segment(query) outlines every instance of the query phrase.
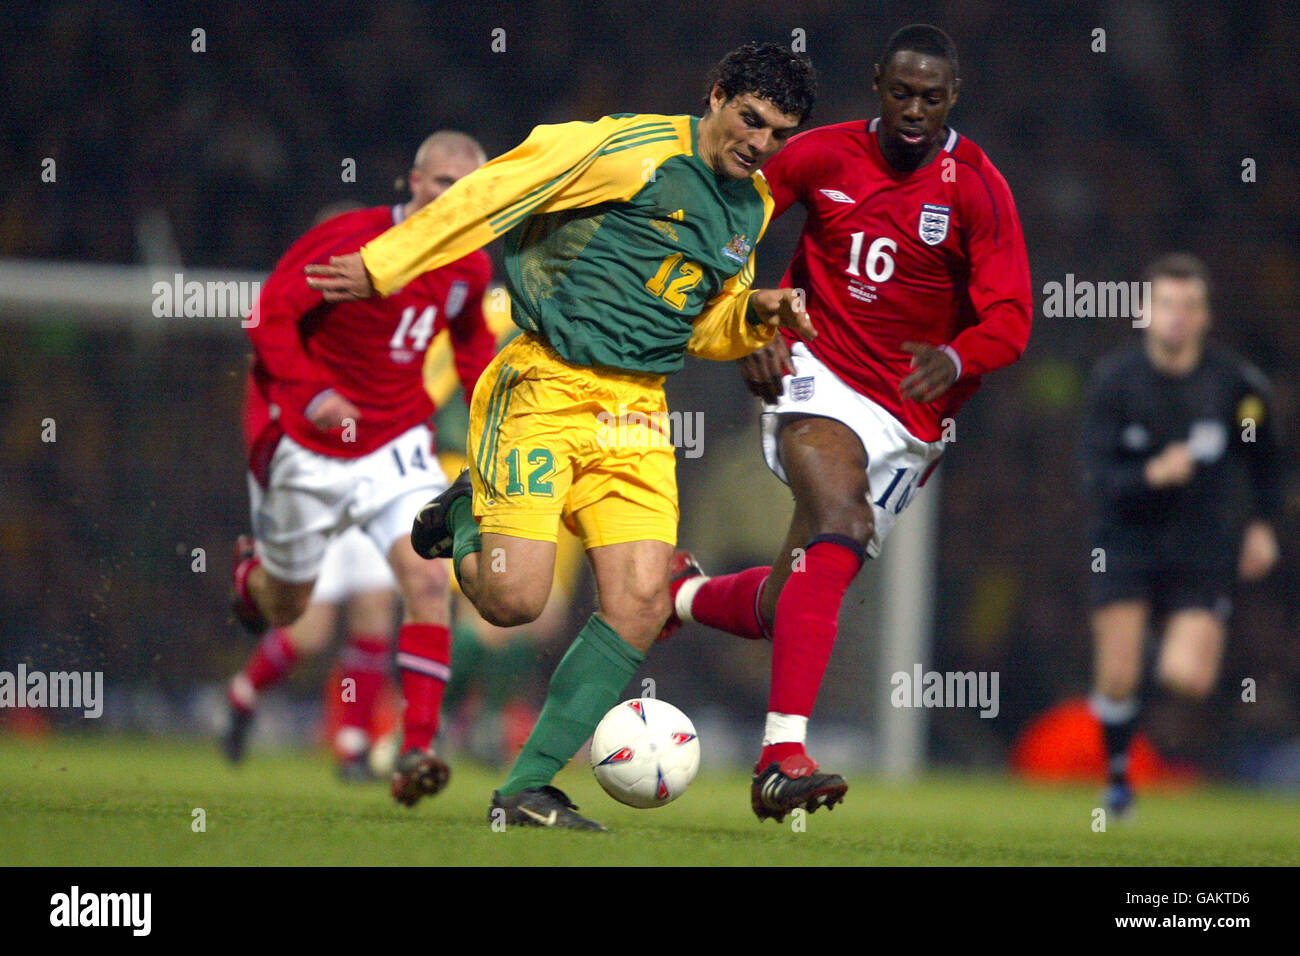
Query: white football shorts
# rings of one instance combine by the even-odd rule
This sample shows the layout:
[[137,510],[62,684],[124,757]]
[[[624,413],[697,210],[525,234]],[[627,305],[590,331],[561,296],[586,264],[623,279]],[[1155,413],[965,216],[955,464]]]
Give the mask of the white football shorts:
[[820,362],[802,342],[791,346],[791,360],[796,372],[783,380],[784,392],[775,405],[766,405],[761,421],[763,453],[770,470],[785,483],[789,482],[779,457],[778,437],[781,415],[813,415],[837,420],[851,429],[860,438],[868,458],[867,477],[874,515],[874,534],[866,549],[868,557],[878,557],[884,540],[899,516],[923,486],[945,450],[945,441],[925,442],[912,435],[896,418],[870,399],[850,387]]
[[248,480],[253,530],[264,567],[275,577],[290,583],[310,582],[318,576],[329,540],[351,527],[359,526],[386,559],[395,540],[408,534],[417,511],[449,485],[436,457],[429,428],[423,424],[414,427],[373,452],[351,460],[313,453],[286,435],[280,440],[270,464],[265,491],[249,473]]
[[385,554],[381,553],[371,539],[356,525],[329,541],[311,597],[312,602],[341,603],[354,595],[367,592],[393,590],[397,588],[397,583]]

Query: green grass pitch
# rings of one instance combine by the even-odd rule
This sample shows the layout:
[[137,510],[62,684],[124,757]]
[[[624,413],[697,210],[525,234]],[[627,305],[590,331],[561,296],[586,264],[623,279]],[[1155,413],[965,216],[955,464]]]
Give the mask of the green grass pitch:
[[[383,785],[346,786],[336,781],[328,757],[316,753],[254,754],[238,769],[223,764],[214,746],[98,738],[23,740],[0,737],[0,865],[550,865],[1161,865],[1294,865],[1300,862],[1300,799],[1218,787],[1177,794],[1143,794],[1135,821],[1094,832],[1097,788],[1039,788],[996,777],[934,776],[903,785],[854,774],[846,802],[834,811],[759,825],[749,809],[746,776],[706,772],[675,804],[649,812],[625,808],[605,796],[585,767],[569,766],[556,781],[589,814],[612,829],[610,834],[528,831],[493,832],[486,823],[487,798],[501,776],[457,760],[448,791],[410,811],[392,804]],[[202,809],[205,831],[195,832],[195,809]]]

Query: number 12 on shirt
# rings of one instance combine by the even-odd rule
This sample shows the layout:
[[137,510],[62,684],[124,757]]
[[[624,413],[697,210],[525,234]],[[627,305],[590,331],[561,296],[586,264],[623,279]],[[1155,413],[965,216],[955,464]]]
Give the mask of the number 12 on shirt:
[[[645,284],[647,289],[656,296],[660,297],[679,311],[685,308],[687,300],[685,294],[698,285],[703,277],[703,270],[696,262],[684,261],[683,253],[675,253],[666,257],[655,274]],[[678,273],[677,277],[668,281],[675,269]]]

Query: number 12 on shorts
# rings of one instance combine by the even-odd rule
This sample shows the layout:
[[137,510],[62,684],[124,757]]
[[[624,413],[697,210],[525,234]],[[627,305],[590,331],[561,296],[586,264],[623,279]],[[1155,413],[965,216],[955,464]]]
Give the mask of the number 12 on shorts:
[[533,448],[524,455],[519,448],[514,448],[506,455],[507,473],[506,495],[511,496],[522,495],[525,491],[521,476],[521,456],[532,469],[528,475],[528,484],[527,491],[532,496],[553,497],[553,484],[551,480],[555,472],[554,456],[550,450],[545,448]]

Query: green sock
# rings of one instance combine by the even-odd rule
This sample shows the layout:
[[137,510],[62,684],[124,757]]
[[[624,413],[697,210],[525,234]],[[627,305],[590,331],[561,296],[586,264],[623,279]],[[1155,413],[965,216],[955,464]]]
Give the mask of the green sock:
[[448,710],[453,710],[463,702],[474,683],[484,675],[484,661],[488,651],[480,642],[471,625],[459,623],[452,627],[452,650],[451,658],[455,663],[444,693],[443,706]]
[[468,554],[481,551],[482,545],[478,524],[473,517],[470,497],[462,497],[453,502],[447,512],[449,524],[454,534],[452,561],[458,583],[461,579],[460,568],[461,560]]
[[618,702],[628,682],[644,658],[644,653],[627,644],[610,625],[594,613],[566,653],[551,678],[547,699],[538,721],[499,792],[507,795],[548,785],[592,733],[603,715]]
[[490,663],[483,669],[487,690],[486,704],[490,710],[499,711],[513,698],[518,695],[535,669],[538,658],[536,642],[526,634],[514,638],[505,646],[491,652]]

